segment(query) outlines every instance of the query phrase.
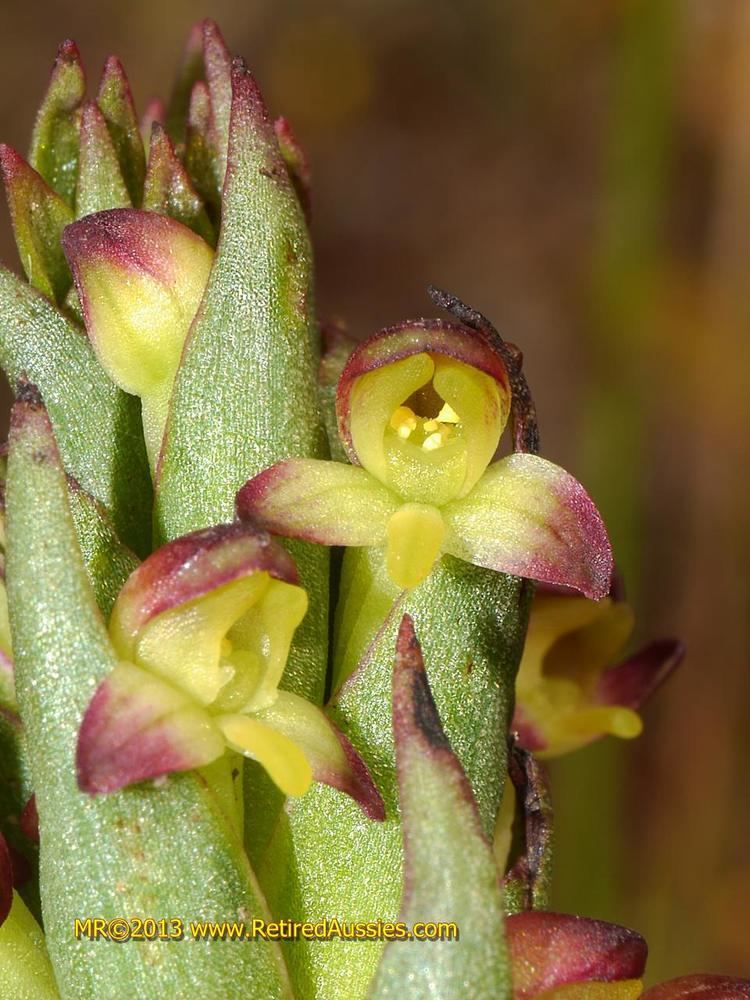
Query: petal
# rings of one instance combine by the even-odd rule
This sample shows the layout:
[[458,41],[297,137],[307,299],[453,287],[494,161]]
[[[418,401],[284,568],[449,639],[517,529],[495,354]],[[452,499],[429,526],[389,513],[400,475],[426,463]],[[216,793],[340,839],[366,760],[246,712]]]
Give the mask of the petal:
[[638,979],[644,971],[647,954],[646,942],[635,932],[619,925],[570,915],[539,911],[530,911],[509,916],[505,924],[511,958],[514,986],[514,1000],[532,1000],[550,990],[574,983],[586,983],[591,980],[607,982]]
[[580,484],[562,469],[535,455],[518,453],[494,463],[466,498],[448,503],[442,511],[449,530],[444,546],[445,551],[472,563],[502,572],[573,587],[595,600],[605,596],[609,589],[612,567],[611,547],[600,515]]
[[624,662],[605,671],[599,679],[594,694],[595,701],[603,705],[617,705],[637,709],[663,684],[683,660],[686,651],[684,645],[677,640],[663,639],[650,643]]
[[92,215],[66,228],[62,243],[73,274],[84,313],[88,333],[101,364],[116,384],[126,391],[143,397],[144,424],[152,465],[158,454],[171,389],[187,334],[202,297],[213,259],[213,251],[199,236],[175,220],[155,213],[132,210],[112,210]]
[[426,504],[408,503],[399,508],[389,520],[387,528],[387,566],[389,575],[395,584],[402,588],[413,588],[428,575],[439,556],[446,530],[440,511],[435,507]]
[[[427,353],[423,352],[395,361],[388,365],[385,372],[380,368],[361,375],[352,385],[349,400],[349,428],[352,446],[346,450],[353,462],[362,465],[384,483],[388,478],[388,465],[385,446],[385,430],[395,409],[415,392],[427,384],[434,374],[434,363]],[[351,358],[343,371],[348,370]]]
[[[258,642],[251,651],[257,655],[258,664],[272,669],[276,686],[293,632],[306,608],[305,592],[296,586],[296,571],[288,554],[266,534],[250,526],[237,523],[194,532],[170,543],[155,552],[129,578],[116,601],[110,622],[110,636],[120,656],[160,674],[205,705],[214,701],[225,684],[243,682],[241,664],[223,656],[238,643],[224,642],[229,630],[266,597],[283,611],[263,629],[263,621],[253,630]],[[271,586],[272,580],[279,581],[300,598],[286,600]]]
[[208,217],[204,204],[197,192],[167,133],[161,124],[154,122],[150,130],[150,143],[148,165],[144,184],[143,205],[144,210],[161,213],[175,219],[187,226],[210,244],[215,244],[214,228]]
[[237,751],[259,762],[268,772],[272,779],[285,795],[302,795],[308,790],[313,778],[311,767],[304,753],[293,741],[273,727],[256,719],[240,715],[216,716],[216,722],[230,746]]
[[311,459],[292,459],[278,463],[247,482],[237,494],[237,511],[240,518],[251,520],[275,534],[287,537],[303,539],[325,545],[364,546],[385,544],[387,523],[399,506],[399,499],[364,470],[341,463]]
[[299,582],[296,569],[289,554],[266,533],[251,525],[234,522],[196,531],[180,537],[159,548],[130,575],[116,602],[110,623],[110,633],[120,656],[125,659],[132,658],[139,632],[156,616],[197,600],[220,587],[239,579],[263,572],[274,578],[293,584]]
[[384,804],[364,762],[346,737],[341,733],[318,707],[290,692],[280,691],[274,703],[268,708],[255,714],[254,718],[270,726],[287,737],[302,749],[311,767],[314,780],[327,784],[349,795],[358,802],[367,817],[380,822],[385,818]]
[[173,772],[190,770],[208,763],[224,753],[224,741],[208,715],[186,695],[136,666],[122,662],[98,687],[85,713],[79,733],[77,751],[77,772],[79,788],[90,794],[109,793],[125,786]]
[[671,980],[651,988],[644,993],[642,1000],[748,1000],[750,996],[750,980],[707,974],[696,974]]
[[497,383],[483,372],[464,364],[436,356],[433,383],[435,390],[455,410],[460,413],[467,449],[467,466],[463,483],[458,496],[465,496],[476,484],[492,460],[498,447],[500,437],[508,419],[510,404],[510,394],[501,390]]
[[[361,343],[352,354],[341,376],[337,396],[337,412],[340,434],[352,463],[365,464],[353,439],[353,393],[357,380],[367,373],[413,356],[426,353],[446,356],[455,359],[492,377],[500,388],[502,395],[509,398],[509,379],[505,364],[486,338],[467,327],[435,320],[416,320],[380,331]],[[403,396],[393,406],[403,401]]]

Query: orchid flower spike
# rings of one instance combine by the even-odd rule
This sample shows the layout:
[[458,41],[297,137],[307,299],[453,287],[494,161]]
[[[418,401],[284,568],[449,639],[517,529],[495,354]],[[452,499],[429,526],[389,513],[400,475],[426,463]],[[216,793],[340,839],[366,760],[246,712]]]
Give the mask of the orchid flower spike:
[[285,795],[303,795],[315,778],[357,798],[368,817],[383,818],[383,803],[359,755],[317,706],[279,687],[292,638],[307,609],[307,594],[298,584],[297,570],[288,554],[265,533],[236,522],[198,531],[177,539],[157,550],[129,576],[115,603],[109,625],[110,639],[121,662],[99,685],[85,713],[79,733],[77,761],[79,787],[92,794],[110,792],[133,783],[206,765],[223,754],[227,747],[259,762]]
[[388,572],[399,588],[419,585],[443,553],[501,572],[574,587],[595,600],[607,594],[612,565],[611,548],[600,515],[581,485],[564,470],[532,453],[517,453],[493,462],[511,409],[511,382],[504,358],[492,340],[480,331],[452,323],[421,320],[386,329],[359,345],[352,353],[339,380],[336,403],[339,433],[351,464],[305,459],[284,460],[247,482],[236,498],[238,514],[279,535],[339,546],[385,546]]
[[523,655],[516,682],[516,708],[511,728],[518,734],[520,744],[543,758],[558,756],[576,749],[608,734],[624,738],[635,738],[643,731],[638,709],[671,674],[684,657],[684,647],[679,641],[668,639],[653,641],[620,663],[615,662],[634,629],[633,611],[613,587],[607,597],[596,603],[566,589],[541,586],[535,592]]

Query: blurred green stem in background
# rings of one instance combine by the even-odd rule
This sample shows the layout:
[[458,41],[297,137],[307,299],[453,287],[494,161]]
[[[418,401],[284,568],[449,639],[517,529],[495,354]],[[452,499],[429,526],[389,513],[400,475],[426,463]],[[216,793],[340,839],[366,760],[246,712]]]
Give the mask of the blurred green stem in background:
[[[611,95],[608,101],[599,233],[594,249],[588,352],[590,361],[581,415],[582,477],[603,514],[612,540],[616,561],[637,608],[644,527],[643,508],[648,437],[650,388],[659,376],[645,367],[663,248],[665,191],[668,177],[679,13],[675,0],[629,0],[623,8],[612,68]],[[623,897],[623,837],[625,833],[626,757],[633,749],[611,739],[554,763],[553,788],[557,824],[556,909],[617,920]]]

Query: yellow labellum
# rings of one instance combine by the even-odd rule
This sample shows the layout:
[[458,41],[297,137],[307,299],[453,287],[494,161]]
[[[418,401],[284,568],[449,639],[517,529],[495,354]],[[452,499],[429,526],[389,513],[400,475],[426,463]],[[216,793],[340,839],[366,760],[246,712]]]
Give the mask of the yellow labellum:
[[402,506],[390,519],[387,529],[387,567],[389,575],[398,586],[404,588],[414,587],[426,577],[439,556],[446,529],[442,516],[437,508],[426,504],[410,503]]

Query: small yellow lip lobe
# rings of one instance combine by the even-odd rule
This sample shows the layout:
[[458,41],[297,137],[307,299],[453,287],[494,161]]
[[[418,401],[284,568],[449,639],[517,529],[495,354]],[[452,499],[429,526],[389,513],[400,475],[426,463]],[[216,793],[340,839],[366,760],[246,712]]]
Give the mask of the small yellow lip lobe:
[[389,575],[398,586],[405,588],[414,587],[428,575],[439,556],[446,529],[441,513],[437,508],[427,504],[407,503],[397,510],[391,518],[387,530],[387,564]]

